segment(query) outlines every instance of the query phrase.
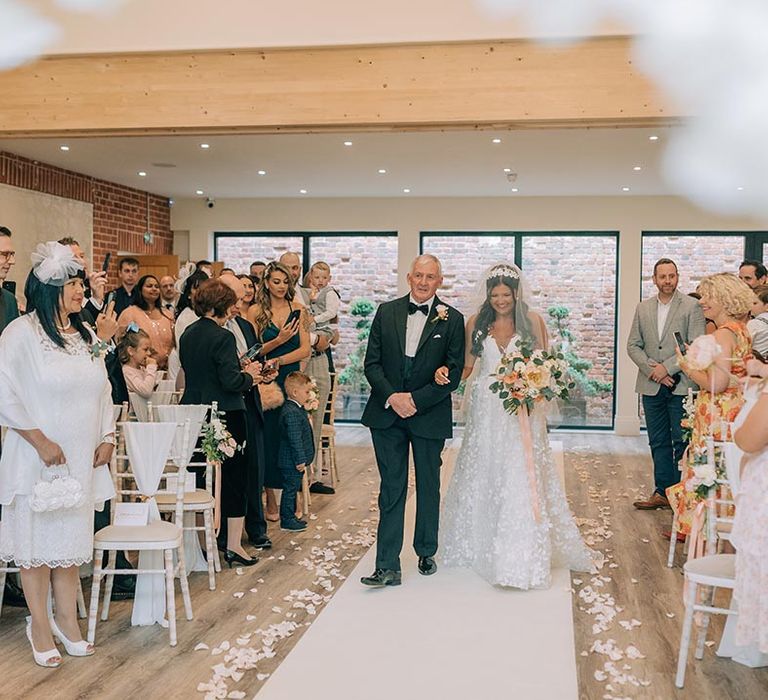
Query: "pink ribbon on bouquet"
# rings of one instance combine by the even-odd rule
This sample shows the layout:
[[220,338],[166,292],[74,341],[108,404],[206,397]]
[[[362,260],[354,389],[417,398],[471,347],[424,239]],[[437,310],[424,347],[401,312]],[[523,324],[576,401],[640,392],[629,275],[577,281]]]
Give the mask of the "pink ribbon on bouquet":
[[518,411],[521,431],[521,435],[531,496],[531,505],[535,521],[539,522],[541,518],[534,459],[532,432],[527,407],[523,404]]
[[217,461],[212,462],[214,469],[214,498],[215,502],[214,511],[214,532],[215,536],[218,536],[221,526],[221,462]]

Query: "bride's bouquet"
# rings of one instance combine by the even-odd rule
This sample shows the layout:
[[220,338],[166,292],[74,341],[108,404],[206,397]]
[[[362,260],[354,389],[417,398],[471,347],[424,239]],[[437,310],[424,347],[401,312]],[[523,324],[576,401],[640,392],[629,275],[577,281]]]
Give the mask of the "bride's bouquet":
[[490,376],[494,379],[489,389],[500,398],[506,412],[515,416],[523,406],[530,412],[537,403],[558,399],[567,400],[575,384],[568,376],[568,366],[562,353],[535,348],[532,341],[525,341],[518,339],[509,351],[503,355],[495,372]]

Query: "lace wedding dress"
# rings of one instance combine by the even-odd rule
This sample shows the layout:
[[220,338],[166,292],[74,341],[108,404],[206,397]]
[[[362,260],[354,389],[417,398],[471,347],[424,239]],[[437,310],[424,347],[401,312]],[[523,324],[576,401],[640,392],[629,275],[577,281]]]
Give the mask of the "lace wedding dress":
[[491,584],[524,589],[549,587],[552,567],[564,567],[576,571],[592,570],[595,554],[584,543],[573,519],[556,471],[547,435],[545,409],[536,408],[530,416],[540,517],[538,523],[534,518],[519,419],[506,413],[498,396],[490,391],[490,375],[494,373],[502,354],[493,338],[487,337],[475,366],[474,379],[468,397],[467,422],[452,479],[444,499],[441,529],[441,560],[445,565],[471,568]]
[[103,358],[92,357],[89,345],[77,334],[65,336],[65,348],[57,347],[44,332],[34,312],[16,320],[7,327],[0,340],[0,424],[19,429],[39,428],[50,439],[60,445],[66,458],[70,475],[79,481],[87,497],[82,507],[35,513],[30,507],[30,497],[35,483],[46,468],[35,450],[13,430],[8,430],[0,463],[0,502],[2,506],[2,522],[0,526],[0,560],[11,561],[24,568],[40,566],[61,567],[84,564],[92,559],[94,507],[103,506],[104,500],[114,494],[106,467],[93,468],[94,451],[104,436],[115,431],[110,389]]

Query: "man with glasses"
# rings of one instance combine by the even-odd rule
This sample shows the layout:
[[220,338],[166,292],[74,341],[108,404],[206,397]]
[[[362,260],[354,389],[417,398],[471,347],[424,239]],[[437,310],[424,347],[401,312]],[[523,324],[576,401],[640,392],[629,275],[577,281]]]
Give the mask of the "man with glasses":
[[11,239],[11,232],[6,226],[0,226],[0,334],[9,323],[19,316],[17,301],[14,294],[3,287],[7,276],[11,268],[15,263],[15,253]]

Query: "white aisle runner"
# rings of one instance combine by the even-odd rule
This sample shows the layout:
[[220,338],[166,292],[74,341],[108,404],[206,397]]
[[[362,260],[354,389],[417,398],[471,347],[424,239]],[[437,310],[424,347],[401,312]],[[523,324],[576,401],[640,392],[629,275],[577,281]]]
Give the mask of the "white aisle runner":
[[[416,558],[409,541],[413,531],[415,499],[409,498],[406,513],[406,545],[402,554],[403,586],[369,590],[359,583],[359,577],[373,572],[375,557],[374,547],[366,555],[257,696],[259,700],[280,700],[307,698],[314,700],[383,700],[421,698],[446,700],[484,697],[532,700],[568,700],[577,698],[577,687],[569,572],[562,570],[554,571],[552,586],[548,591],[518,591],[493,588],[471,571],[440,567],[431,578],[418,575]],[[553,449],[562,451],[562,444],[553,443]],[[447,460],[452,469],[453,455]]]

